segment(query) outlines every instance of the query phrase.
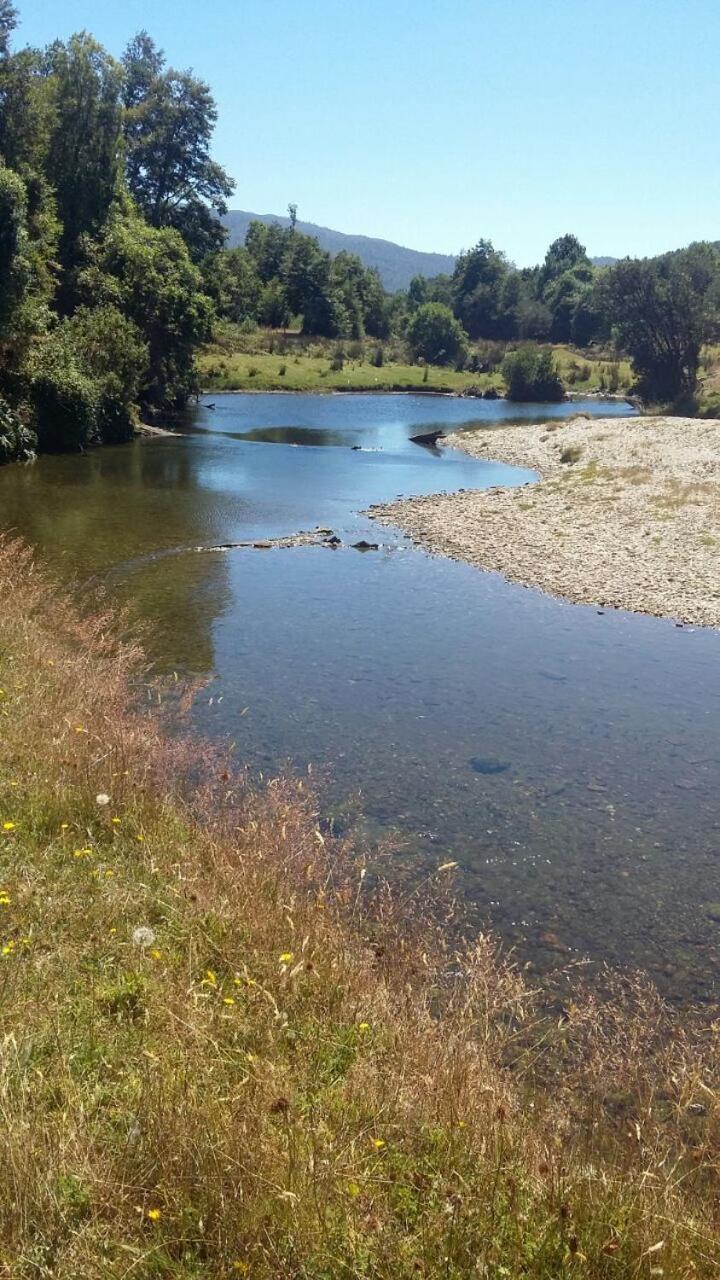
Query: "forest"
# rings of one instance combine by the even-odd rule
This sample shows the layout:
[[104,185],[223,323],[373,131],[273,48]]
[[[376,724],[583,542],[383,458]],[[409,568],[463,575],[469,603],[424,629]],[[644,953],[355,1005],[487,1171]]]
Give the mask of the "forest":
[[135,35],[118,61],[85,31],[41,49],[24,47],[15,39],[20,14],[10,0],[0,0],[0,460],[129,439],[140,417],[178,409],[199,386],[196,356],[223,321],[251,332],[255,326],[338,339],[377,339],[380,364],[383,341],[401,339],[412,362],[470,368],[475,344],[489,339],[514,346],[503,369],[513,398],[557,399],[563,392],[548,344],[567,343],[580,350],[609,346],[633,360],[636,394],[650,402],[692,410],[703,345],[717,338],[720,295],[720,255],[715,243],[700,243],[654,258],[596,267],[575,235],[563,235],[550,246],[541,265],[519,269],[486,238],[459,255],[453,275],[413,279],[407,291],[387,294],[377,273],[348,252],[332,256],[296,228],[297,207],[289,204],[290,226],[251,224],[243,247],[226,249],[221,221],[235,183],[211,155],[217,109],[209,86],[190,71],[176,70],[146,31]]

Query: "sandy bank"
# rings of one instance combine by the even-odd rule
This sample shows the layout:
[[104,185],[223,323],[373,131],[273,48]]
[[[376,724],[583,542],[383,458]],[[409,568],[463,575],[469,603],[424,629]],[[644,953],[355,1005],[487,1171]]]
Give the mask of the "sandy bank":
[[425,548],[499,572],[509,579],[576,602],[622,608],[703,625],[720,626],[720,421],[683,418],[629,418],[591,419],[580,417],[563,422],[484,429],[450,436],[446,443],[476,456],[534,468],[542,478],[537,485],[412,499],[371,509],[372,518],[397,525]]

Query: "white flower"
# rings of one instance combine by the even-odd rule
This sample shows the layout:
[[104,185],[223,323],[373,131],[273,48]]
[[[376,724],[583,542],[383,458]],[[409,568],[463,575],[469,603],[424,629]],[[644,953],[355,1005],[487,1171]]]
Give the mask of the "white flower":
[[96,796],[96,804],[103,807],[109,805],[110,801],[110,797],[105,793],[101,793]]
[[133,930],[132,939],[133,943],[137,946],[144,948],[151,946],[156,941],[156,935],[152,928],[145,926],[138,926]]

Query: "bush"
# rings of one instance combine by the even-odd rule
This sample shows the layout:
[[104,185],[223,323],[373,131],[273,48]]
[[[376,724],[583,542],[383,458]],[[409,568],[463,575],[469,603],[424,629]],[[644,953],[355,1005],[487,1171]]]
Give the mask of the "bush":
[[502,374],[506,384],[508,399],[521,402],[561,401],[564,397],[564,392],[552,352],[530,346],[526,346],[506,355],[502,365]]
[[372,363],[374,367],[379,368],[383,366],[384,362],[384,349],[380,344],[375,350],[372,357]]
[[3,398],[0,396],[0,463],[21,459],[27,459],[33,457],[37,444],[37,435],[24,424]]
[[439,303],[428,303],[419,307],[410,320],[407,332],[408,340],[415,358],[421,358],[430,363],[439,364],[455,363],[466,347],[467,339],[464,330],[449,308]]

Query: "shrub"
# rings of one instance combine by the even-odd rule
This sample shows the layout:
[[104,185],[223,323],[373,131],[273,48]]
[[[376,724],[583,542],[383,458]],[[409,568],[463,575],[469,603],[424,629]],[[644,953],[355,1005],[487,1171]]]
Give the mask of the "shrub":
[[506,356],[502,365],[502,374],[506,384],[508,398],[513,401],[526,402],[559,401],[564,398],[564,392],[552,352],[546,349],[524,346]]
[[372,363],[374,367],[379,368],[383,366],[384,362],[384,350],[382,346],[378,345],[373,354],[372,359]]
[[0,463],[20,459],[27,459],[33,457],[37,442],[37,435],[25,425],[2,397],[0,397]]
[[278,376],[283,377],[286,375],[287,365],[284,363],[279,366],[278,372]]
[[448,307],[438,303],[428,303],[419,307],[412,317],[408,325],[407,336],[415,358],[421,358],[430,363],[441,364],[454,363],[466,347],[466,334],[459,322]]

